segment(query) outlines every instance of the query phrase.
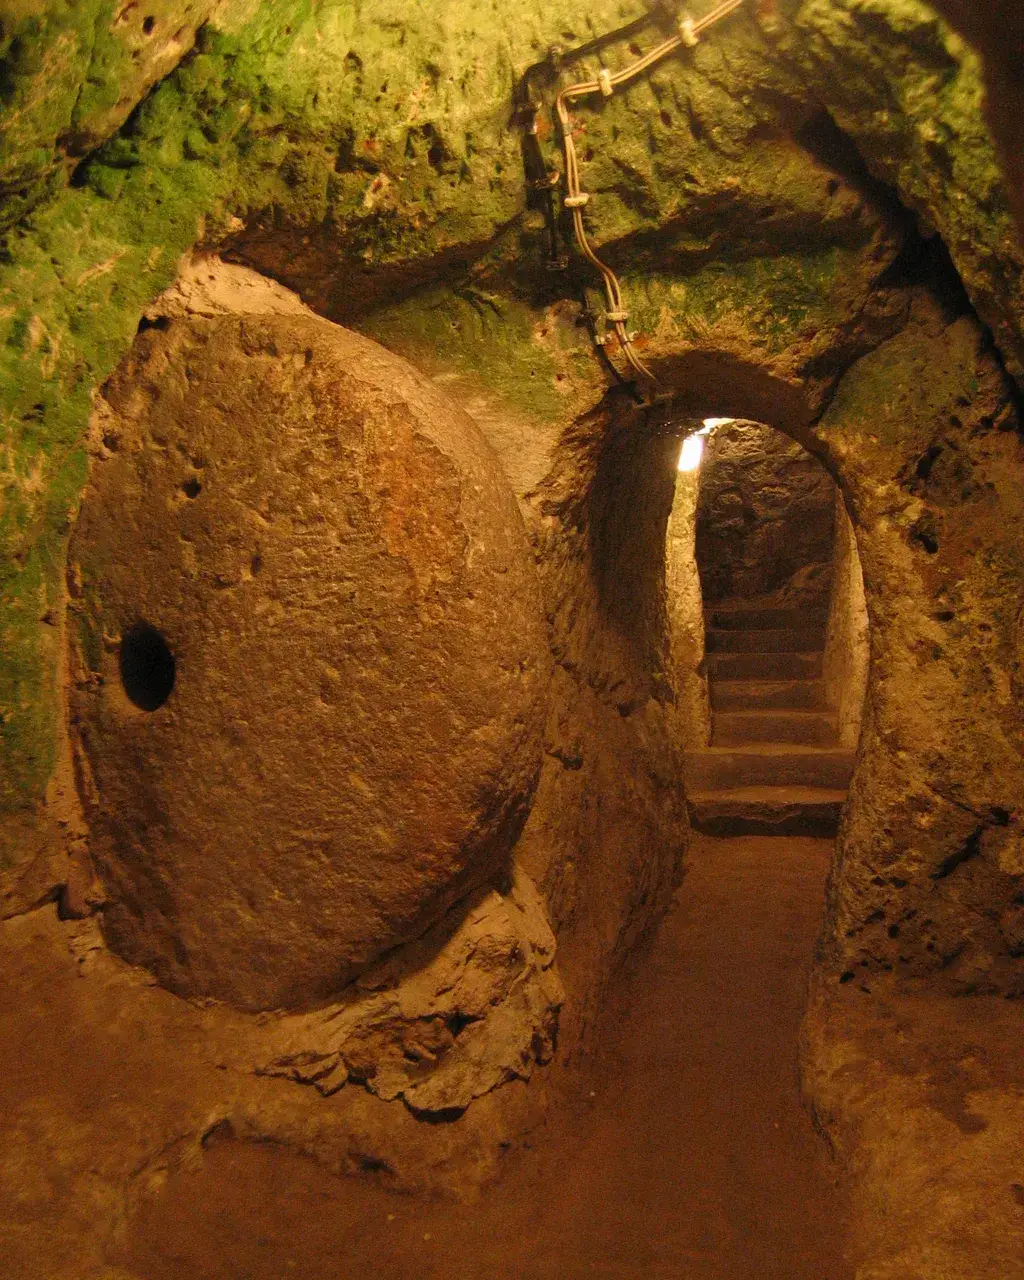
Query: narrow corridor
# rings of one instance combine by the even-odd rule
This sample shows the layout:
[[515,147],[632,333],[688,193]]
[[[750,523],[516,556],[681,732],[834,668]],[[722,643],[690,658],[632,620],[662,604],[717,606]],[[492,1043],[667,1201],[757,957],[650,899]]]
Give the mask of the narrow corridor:
[[276,1148],[227,1142],[210,1148],[200,1169],[174,1177],[132,1225],[130,1258],[121,1260],[144,1280],[278,1280],[282,1277],[379,1277],[383,1280],[550,1280],[592,1276],[616,1280],[847,1280],[852,1273],[844,1251],[844,1200],[834,1167],[798,1095],[797,1040],[831,844],[823,839],[751,837],[724,839],[695,836],[678,902],[652,940],[635,955],[607,1011],[600,1048],[580,1082],[578,1104],[553,1112],[530,1149],[512,1155],[505,1176],[474,1204],[453,1205],[393,1195],[377,1186],[333,1178],[308,1161]]

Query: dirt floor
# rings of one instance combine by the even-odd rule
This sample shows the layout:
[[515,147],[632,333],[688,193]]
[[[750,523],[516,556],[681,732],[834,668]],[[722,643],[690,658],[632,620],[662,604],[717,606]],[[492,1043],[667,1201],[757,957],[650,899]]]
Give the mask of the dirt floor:
[[551,1116],[528,1149],[512,1153],[500,1182],[471,1204],[416,1200],[367,1181],[332,1178],[311,1162],[274,1146],[213,1141],[197,1169],[176,1174],[139,1211],[128,1233],[128,1255],[111,1260],[142,1280],[274,1280],[289,1276],[434,1280],[675,1277],[698,1280],[847,1280],[852,1274],[845,1243],[846,1200],[835,1168],[798,1095],[797,1039],[831,846],[825,839],[696,839],[674,910],[624,976],[593,1059],[585,1066],[574,1103]]

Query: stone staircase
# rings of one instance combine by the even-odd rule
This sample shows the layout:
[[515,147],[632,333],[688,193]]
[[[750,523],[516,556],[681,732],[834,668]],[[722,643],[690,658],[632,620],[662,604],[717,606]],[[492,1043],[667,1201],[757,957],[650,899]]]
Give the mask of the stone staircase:
[[854,752],[836,745],[836,719],[827,709],[821,676],[826,617],[822,610],[733,605],[713,608],[706,631],[707,665],[712,713],[711,747],[686,753],[686,765],[691,821],[696,830],[715,835],[755,834],[834,835],[853,769]]

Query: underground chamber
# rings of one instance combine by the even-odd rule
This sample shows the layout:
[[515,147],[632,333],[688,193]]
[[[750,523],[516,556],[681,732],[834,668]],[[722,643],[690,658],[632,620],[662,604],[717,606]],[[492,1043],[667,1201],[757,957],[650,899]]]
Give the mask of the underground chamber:
[[950,1],[556,4],[501,11],[466,3],[308,6],[165,1],[84,15],[64,5],[0,16],[0,353],[4,478],[0,496],[0,938],[9,995],[0,1014],[8,1060],[0,1219],[10,1274],[74,1280],[336,1273],[450,1277],[612,1274],[1006,1280],[1022,1271],[1020,996],[1024,988],[1021,720],[1021,268],[1017,3],[987,17]]

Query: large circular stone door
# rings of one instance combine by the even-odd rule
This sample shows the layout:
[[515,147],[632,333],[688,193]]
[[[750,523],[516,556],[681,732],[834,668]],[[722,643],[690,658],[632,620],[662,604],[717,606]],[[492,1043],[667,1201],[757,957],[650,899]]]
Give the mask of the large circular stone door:
[[419,933],[470,888],[499,872],[526,812],[539,765],[546,644],[536,576],[516,501],[474,422],[414,369],[376,344],[310,314],[179,319],[146,331],[105,391],[111,411],[71,545],[72,725],[91,824],[92,852],[110,899],[102,917],[107,940],[125,959],[148,966],[174,992],[223,998],[249,1009],[302,1006],[324,998],[385,950]]

